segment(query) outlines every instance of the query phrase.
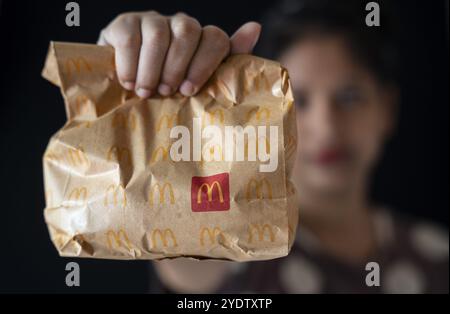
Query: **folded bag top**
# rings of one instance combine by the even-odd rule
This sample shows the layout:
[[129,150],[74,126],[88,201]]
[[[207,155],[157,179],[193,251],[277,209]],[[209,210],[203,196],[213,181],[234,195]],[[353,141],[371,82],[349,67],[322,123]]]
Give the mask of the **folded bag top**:
[[297,139],[295,109],[287,71],[276,62],[249,55],[232,55],[224,61],[202,89],[195,96],[187,97],[178,93],[170,97],[155,96],[149,99],[141,99],[120,86],[115,70],[113,48],[86,44],[51,42],[43,73],[44,77],[60,87],[65,102],[67,122],[50,140],[43,159],[46,206],[44,214],[51,238],[61,256],[118,259],[155,259],[185,257],[243,261],[271,259],[287,255],[294,241],[298,219],[298,209],[294,187],[289,179],[295,156]]

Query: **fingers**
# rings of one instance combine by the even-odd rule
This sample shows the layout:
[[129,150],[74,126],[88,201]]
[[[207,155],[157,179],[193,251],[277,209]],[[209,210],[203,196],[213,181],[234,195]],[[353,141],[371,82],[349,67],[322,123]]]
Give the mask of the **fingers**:
[[169,95],[176,91],[179,87],[186,74],[190,62],[197,48],[199,40],[201,35],[202,29],[198,21],[184,14],[177,14],[170,19],[171,41],[169,49],[167,53],[160,84],[158,90],[161,95]]
[[207,26],[202,28],[198,21],[193,18],[181,13],[168,17],[153,12],[129,13],[120,15],[101,33],[98,44],[103,45],[112,45],[115,49],[115,58],[117,73],[120,83],[125,89],[134,90],[139,97],[146,98],[158,93],[164,96],[172,94],[179,90],[184,96],[190,96],[196,94],[229,53],[250,53],[258,39],[261,27],[258,23],[252,22],[247,23],[237,30],[230,40],[227,34],[217,26]]
[[231,38],[231,53],[236,54],[242,53],[247,54],[251,53],[259,38],[261,30],[261,24],[254,22],[248,22],[240,27],[233,35]]
[[130,14],[125,14],[120,16],[105,30],[100,38],[99,43],[112,45],[115,49],[115,58],[117,74],[120,82],[125,89],[132,90],[135,88],[135,84],[141,43],[141,22],[138,16]]
[[140,51],[137,77],[136,82],[136,91],[137,95],[143,98],[149,97],[155,93],[157,89],[166,54],[170,41],[170,32],[168,22],[165,17],[156,14],[154,15],[147,15],[142,18],[141,23],[142,42]]
[[186,78],[180,86],[180,92],[185,95],[190,96],[196,94],[216,69],[224,58],[227,56],[230,50],[230,41],[228,35],[221,29],[215,26],[205,26],[203,29],[199,45],[195,54],[193,57],[187,73]]

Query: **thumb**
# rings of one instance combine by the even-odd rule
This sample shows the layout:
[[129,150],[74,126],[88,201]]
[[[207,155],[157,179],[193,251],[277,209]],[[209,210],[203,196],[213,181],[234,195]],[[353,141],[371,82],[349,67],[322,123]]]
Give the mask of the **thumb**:
[[261,24],[254,22],[248,22],[243,25],[232,35],[231,40],[231,54],[237,54],[241,53],[246,54],[251,53],[259,38],[261,30]]

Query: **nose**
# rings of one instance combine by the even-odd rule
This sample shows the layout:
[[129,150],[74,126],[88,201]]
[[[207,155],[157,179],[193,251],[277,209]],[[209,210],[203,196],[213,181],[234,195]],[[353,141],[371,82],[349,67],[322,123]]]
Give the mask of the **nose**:
[[306,137],[317,143],[328,145],[332,144],[336,141],[338,134],[338,116],[333,105],[331,98],[324,95],[318,95],[311,98],[307,109],[302,112],[299,123],[300,125],[300,131]]

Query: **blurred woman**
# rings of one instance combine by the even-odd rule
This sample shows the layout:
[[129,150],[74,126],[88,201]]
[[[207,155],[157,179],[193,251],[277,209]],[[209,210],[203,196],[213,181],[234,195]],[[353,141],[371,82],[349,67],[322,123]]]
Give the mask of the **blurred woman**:
[[[279,60],[289,71],[296,103],[299,140],[293,179],[298,191],[300,208],[299,228],[296,241],[288,257],[269,261],[242,263],[215,261],[168,260],[153,262],[162,283],[158,289],[153,287],[151,291],[182,292],[330,293],[354,292],[381,293],[407,293],[448,292],[448,233],[428,223],[417,222],[376,205],[369,198],[370,178],[385,143],[394,131],[399,99],[397,83],[397,52],[387,16],[383,15],[382,27],[368,28],[364,23],[364,2],[358,1],[285,1],[268,15],[263,22],[263,37],[259,47],[265,56]],[[217,28],[201,27],[191,19],[191,28],[177,37],[176,19],[163,17],[152,11],[153,16],[143,25],[133,22],[109,25],[99,42],[116,46],[119,75],[125,88],[135,89],[140,97],[148,97],[157,92],[165,96],[178,90],[185,95],[194,94],[228,53],[250,53],[259,35],[259,24],[247,23],[230,38]],[[135,34],[140,31],[144,34],[158,23],[167,24],[175,36],[158,41],[159,49],[141,52],[118,45],[117,34]],[[170,67],[173,59],[182,64],[177,71]],[[147,64],[153,64],[151,73],[145,72]],[[182,40],[184,36],[190,36],[196,40]],[[375,278],[379,266],[380,281]],[[184,48],[186,53],[180,58],[180,53]]]

